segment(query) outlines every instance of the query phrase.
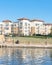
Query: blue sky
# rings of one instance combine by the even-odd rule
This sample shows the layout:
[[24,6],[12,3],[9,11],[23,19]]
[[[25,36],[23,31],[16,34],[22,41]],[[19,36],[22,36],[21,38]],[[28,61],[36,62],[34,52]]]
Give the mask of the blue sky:
[[52,0],[0,0],[0,21],[7,19],[8,19],[12,21],[17,21],[18,18],[25,17],[31,19],[39,19],[43,20],[48,23],[52,23]]

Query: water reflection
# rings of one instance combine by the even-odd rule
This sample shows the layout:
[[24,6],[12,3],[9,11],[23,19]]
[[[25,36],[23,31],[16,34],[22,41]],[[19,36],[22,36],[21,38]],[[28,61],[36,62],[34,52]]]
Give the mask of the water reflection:
[[52,49],[48,49],[34,48],[0,48],[0,65],[52,65]]

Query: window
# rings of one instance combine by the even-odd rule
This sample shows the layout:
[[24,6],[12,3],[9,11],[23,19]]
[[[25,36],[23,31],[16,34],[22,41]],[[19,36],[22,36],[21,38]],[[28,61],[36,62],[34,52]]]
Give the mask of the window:
[[9,26],[8,22],[6,25],[5,23],[5,26]]
[[19,28],[22,29],[21,25]]
[[29,27],[28,27],[29,29],[31,28]]
[[17,24],[13,24],[14,28],[16,25]]
[[2,32],[1,29],[0,32]]
[[9,28],[7,27],[4,28],[7,30],[9,30]]
[[36,24],[37,27],[39,24]]
[[22,22],[19,23],[22,25]]
[[25,23],[25,26],[27,26],[27,23]]
[[31,25],[29,24],[28,24],[29,26]]
[[27,29],[27,27],[24,28]]
[[22,30],[19,31],[22,32]]
[[2,31],[0,31],[0,34],[2,34]]
[[24,31],[27,32],[27,30]]
[[27,31],[30,32],[30,30]]
[[15,26],[13,24],[10,26]]
[[0,28],[2,28],[2,24],[0,24]]

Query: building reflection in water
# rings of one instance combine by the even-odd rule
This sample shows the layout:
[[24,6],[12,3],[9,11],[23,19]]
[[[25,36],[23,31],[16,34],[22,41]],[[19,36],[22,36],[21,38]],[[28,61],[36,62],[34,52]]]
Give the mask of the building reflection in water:
[[[38,48],[0,48],[0,65],[45,65],[46,64],[48,65],[48,64],[52,63],[52,60],[51,60],[52,59],[52,54],[51,54],[52,49],[42,49],[40,48],[38,49]],[[48,64],[47,64],[48,63]]]

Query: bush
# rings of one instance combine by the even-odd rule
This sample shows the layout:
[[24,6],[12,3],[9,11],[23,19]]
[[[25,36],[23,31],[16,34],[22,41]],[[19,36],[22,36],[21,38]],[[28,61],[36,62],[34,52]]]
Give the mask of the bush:
[[36,36],[43,36],[40,34],[36,34]]
[[19,44],[19,40],[18,40],[14,43]]
[[18,36],[18,34],[12,34],[12,37],[14,37]]

